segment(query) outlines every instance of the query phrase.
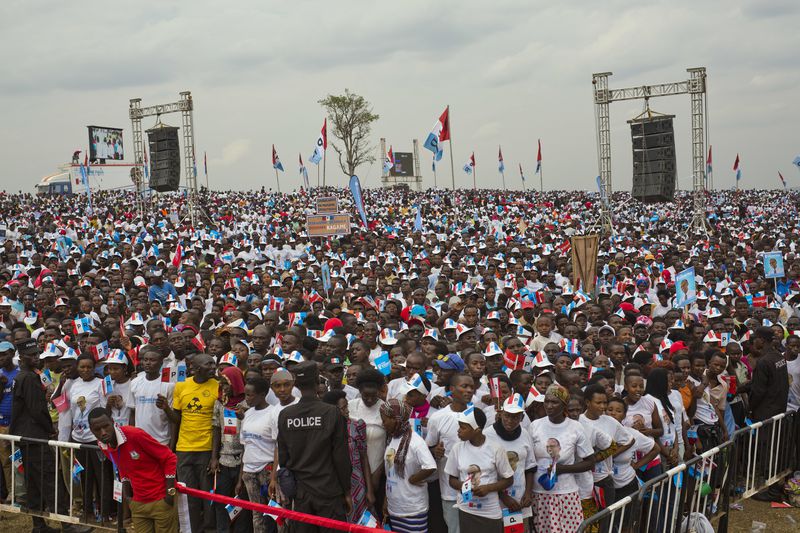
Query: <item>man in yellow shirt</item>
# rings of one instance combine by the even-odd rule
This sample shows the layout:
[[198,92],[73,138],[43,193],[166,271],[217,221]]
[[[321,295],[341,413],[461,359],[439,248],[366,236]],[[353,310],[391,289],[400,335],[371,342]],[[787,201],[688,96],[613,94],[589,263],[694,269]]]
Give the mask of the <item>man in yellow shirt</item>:
[[[178,459],[177,478],[189,487],[207,491],[211,489],[211,480],[209,468],[212,448],[212,433],[211,429],[214,403],[218,396],[218,381],[214,378],[216,367],[214,359],[206,354],[196,354],[192,359],[193,376],[175,384],[172,406],[164,410],[167,416],[177,429],[177,442],[174,448]],[[193,531],[201,531],[206,527],[213,528],[214,518],[209,502],[192,497],[188,498],[191,527]]]

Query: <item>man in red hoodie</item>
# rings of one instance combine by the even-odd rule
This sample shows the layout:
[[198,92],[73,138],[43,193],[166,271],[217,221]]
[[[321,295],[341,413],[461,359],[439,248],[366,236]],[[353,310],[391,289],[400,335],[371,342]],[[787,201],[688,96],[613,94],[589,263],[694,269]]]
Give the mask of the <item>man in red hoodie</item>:
[[139,533],[178,533],[178,517],[174,501],[176,492],[175,481],[177,458],[171,450],[158,442],[142,429],[131,426],[115,426],[110,414],[106,408],[96,408],[91,411],[88,418],[91,431],[97,439],[99,447],[112,463],[115,473],[115,488],[118,480],[122,485],[121,489],[130,502],[131,516],[134,529]]

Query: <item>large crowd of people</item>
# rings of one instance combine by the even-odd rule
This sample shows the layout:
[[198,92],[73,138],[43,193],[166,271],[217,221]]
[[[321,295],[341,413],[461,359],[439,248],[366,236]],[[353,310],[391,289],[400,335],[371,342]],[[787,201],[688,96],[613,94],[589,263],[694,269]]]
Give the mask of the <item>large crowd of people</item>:
[[[138,216],[129,192],[96,192],[91,212],[83,196],[0,195],[0,360],[0,433],[100,445],[103,454],[82,448],[61,472],[59,485],[77,484],[83,516],[106,521],[119,519],[114,501],[121,489],[129,496],[136,531],[178,531],[174,510],[175,480],[192,488],[354,523],[381,523],[398,532],[499,533],[510,520],[522,521],[527,532],[575,532],[579,524],[671,467],[727,440],[739,428],[800,407],[800,274],[798,193],[789,191],[717,191],[707,194],[709,233],[692,230],[691,197],[681,193],[674,204],[643,205],[621,192],[614,195],[614,232],[600,239],[594,291],[574,282],[570,238],[594,231],[600,208],[598,195],[584,192],[365,189],[366,227],[361,223],[347,191],[327,189],[279,194],[270,191],[202,192],[203,224],[193,228],[183,216],[185,197],[168,194],[151,199],[146,216]],[[288,526],[270,515],[189,497],[188,514],[191,531],[273,532]],[[25,482],[14,493],[30,509],[53,508],[56,464],[33,443],[22,447]],[[318,195],[336,195],[354,222],[351,235],[309,239],[304,225]],[[694,266],[697,300],[676,308],[676,276]],[[0,497],[10,496],[13,459],[8,441],[0,440]],[[765,277],[764,253],[780,252],[785,276]],[[317,527],[291,521],[292,531],[318,531]],[[33,519],[35,531],[50,531],[41,518]],[[777,484],[759,497],[775,499]]]

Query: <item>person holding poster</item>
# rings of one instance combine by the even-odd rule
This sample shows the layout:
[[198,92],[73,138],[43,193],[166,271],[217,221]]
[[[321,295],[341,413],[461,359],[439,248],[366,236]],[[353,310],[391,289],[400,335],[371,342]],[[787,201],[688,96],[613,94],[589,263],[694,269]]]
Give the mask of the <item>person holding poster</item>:
[[675,308],[682,308],[694,303],[697,299],[695,272],[694,266],[681,271],[676,277],[675,286],[676,291],[675,304]]
[[783,257],[782,252],[769,252],[764,254],[763,264],[764,266],[764,278],[781,278],[785,276]]

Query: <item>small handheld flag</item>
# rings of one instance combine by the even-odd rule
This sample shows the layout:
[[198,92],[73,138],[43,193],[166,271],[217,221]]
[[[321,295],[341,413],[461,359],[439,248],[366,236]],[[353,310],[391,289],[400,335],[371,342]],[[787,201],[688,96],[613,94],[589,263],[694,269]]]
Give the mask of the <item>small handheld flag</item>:
[[272,146],[272,160],[273,168],[277,170],[284,171],[284,169],[281,162],[279,158],[274,144]]

